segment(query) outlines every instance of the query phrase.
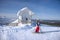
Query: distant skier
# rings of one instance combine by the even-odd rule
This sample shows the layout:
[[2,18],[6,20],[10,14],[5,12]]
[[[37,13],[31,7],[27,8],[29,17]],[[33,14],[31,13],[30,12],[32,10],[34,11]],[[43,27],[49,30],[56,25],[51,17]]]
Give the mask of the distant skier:
[[40,24],[39,20],[37,20],[35,32],[38,33],[39,33],[40,29],[40,26],[39,28]]

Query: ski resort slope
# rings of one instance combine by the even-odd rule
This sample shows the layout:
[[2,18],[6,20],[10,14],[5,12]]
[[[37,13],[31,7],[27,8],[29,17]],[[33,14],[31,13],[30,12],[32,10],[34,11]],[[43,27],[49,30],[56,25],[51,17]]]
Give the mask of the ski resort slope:
[[42,29],[40,31],[43,33],[34,33],[35,27],[36,26],[26,25],[23,27],[17,26],[19,27],[13,27],[9,26],[11,27],[7,26],[0,26],[0,40],[60,40],[60,27],[55,27],[47,25],[42,24],[40,27]]

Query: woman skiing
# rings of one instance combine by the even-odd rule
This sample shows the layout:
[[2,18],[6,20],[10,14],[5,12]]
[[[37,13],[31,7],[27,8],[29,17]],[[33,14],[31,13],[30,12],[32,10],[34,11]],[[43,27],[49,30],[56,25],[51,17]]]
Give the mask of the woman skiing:
[[37,20],[35,32],[38,33],[40,30],[40,26],[39,28],[40,24],[40,22],[41,21]]

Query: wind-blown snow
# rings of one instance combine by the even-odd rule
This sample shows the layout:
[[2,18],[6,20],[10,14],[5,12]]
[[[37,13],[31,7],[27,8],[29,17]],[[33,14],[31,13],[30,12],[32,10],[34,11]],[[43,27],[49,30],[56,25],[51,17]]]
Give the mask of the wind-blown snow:
[[60,40],[60,27],[55,27],[46,25],[42,25],[40,26],[41,28],[41,32],[43,31],[43,33],[39,33],[34,33],[34,28],[36,28],[30,25],[26,25],[23,27],[18,26],[20,27],[16,26],[18,27],[10,27],[12,26],[8,27],[10,26],[4,26],[6,27],[2,26],[4,27],[0,26],[0,40]]

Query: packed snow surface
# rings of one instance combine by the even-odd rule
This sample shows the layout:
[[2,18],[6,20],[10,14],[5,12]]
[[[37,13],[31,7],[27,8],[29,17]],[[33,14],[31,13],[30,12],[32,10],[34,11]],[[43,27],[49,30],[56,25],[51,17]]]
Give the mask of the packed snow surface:
[[24,27],[22,26],[23,27],[19,26],[14,26],[16,27],[8,26],[0,26],[0,40],[60,40],[60,27],[51,26],[42,24],[40,27],[42,29],[39,31],[43,33],[34,33],[35,27],[36,26],[28,25],[24,25]]

